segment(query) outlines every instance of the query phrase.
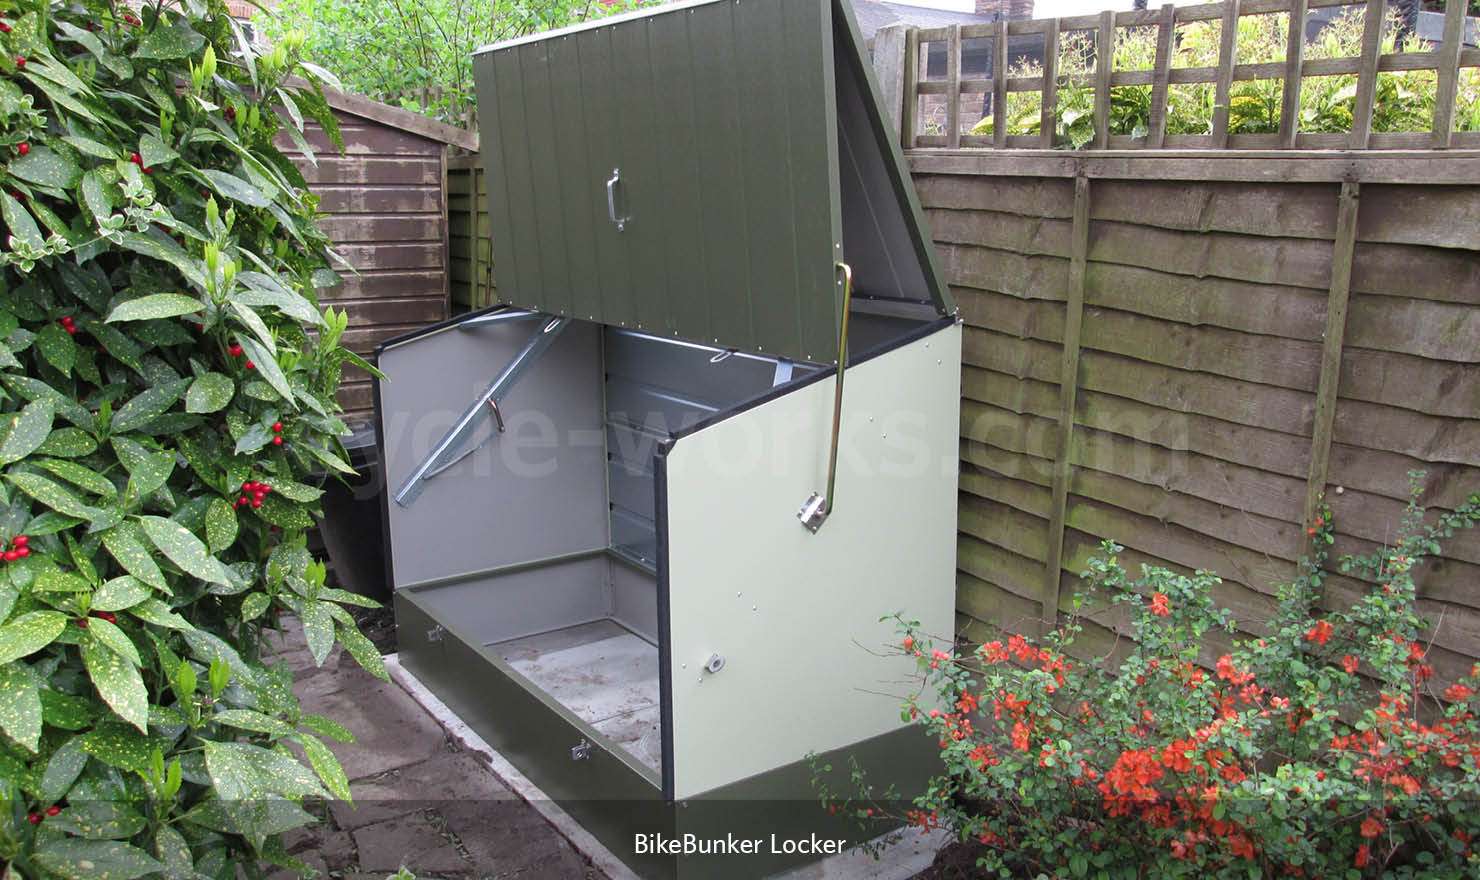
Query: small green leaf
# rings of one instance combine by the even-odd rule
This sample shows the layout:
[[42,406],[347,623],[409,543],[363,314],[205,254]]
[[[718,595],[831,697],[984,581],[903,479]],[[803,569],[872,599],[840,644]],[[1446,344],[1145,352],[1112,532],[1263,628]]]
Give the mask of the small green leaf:
[[88,592],[93,588],[88,581],[76,574],[55,569],[47,569],[37,574],[34,581],[34,589],[38,591],[61,592]]
[[63,458],[79,458],[90,454],[97,450],[97,443],[88,433],[78,428],[64,427],[53,430],[43,443],[33,451],[38,454]]
[[32,147],[27,155],[18,158],[10,162],[7,171],[12,175],[26,181],[55,189],[67,190],[76,185],[83,172],[72,159],[45,146],[39,144]]
[[206,518],[206,530],[208,547],[212,553],[219,553],[228,548],[235,541],[238,531],[238,522],[235,510],[224,499],[214,498],[207,509]]
[[197,172],[211,189],[229,198],[252,207],[265,208],[271,203],[263,192],[246,181],[230,173],[214,169],[198,169]]
[[136,59],[159,59],[163,60],[183,58],[195,54],[205,45],[205,38],[194,30],[185,18],[178,18],[166,25],[161,22],[145,35],[131,56]]
[[42,689],[39,694],[43,717],[46,724],[65,730],[79,730],[92,728],[96,722],[100,707],[92,700],[88,698],[70,695],[47,689]]
[[94,520],[100,518],[103,512],[85,504],[68,490],[46,478],[34,473],[21,473],[11,472],[5,475],[7,479],[28,495],[56,511],[71,516],[79,517],[85,520]]
[[48,761],[40,782],[41,796],[42,800],[49,802],[59,801],[66,795],[86,765],[89,756],[80,748],[80,736],[71,739],[61,745],[52,755]]
[[337,627],[338,641],[363,669],[382,680],[389,680],[389,676],[379,652],[373,643],[354,627],[354,625]]
[[114,415],[111,427],[112,433],[122,433],[143,427],[155,418],[169,409],[184,392],[190,383],[189,379],[178,379],[153,385],[124,404]]
[[300,725],[321,735],[345,743],[356,743],[356,739],[350,731],[331,719],[317,714],[308,714],[301,717],[299,721]]
[[143,829],[147,823],[144,816],[125,804],[113,801],[86,800],[69,804],[57,816],[47,818],[48,828],[65,832],[75,837],[92,840],[119,840],[131,837]]
[[264,593],[254,592],[245,597],[241,606],[241,615],[244,620],[254,620],[267,610],[271,602]]
[[86,638],[95,640],[131,662],[136,666],[142,666],[142,661],[136,647],[124,632],[117,625],[99,617],[90,618]]
[[51,644],[64,629],[66,622],[66,616],[56,611],[40,610],[25,614],[0,627],[0,664],[8,663],[34,653]]
[[130,535],[125,532],[116,529],[103,533],[104,546],[117,562],[127,571],[142,582],[158,589],[166,589],[166,583],[161,571],[147,549]]
[[55,411],[53,402],[46,399],[39,399],[27,405],[9,419],[9,431],[0,447],[0,467],[20,460],[35,452],[46,440],[51,432]]
[[147,132],[141,136],[138,149],[143,167],[151,167],[169,162],[178,158],[178,154],[157,137]]
[[209,716],[209,720],[245,730],[269,734],[279,737],[291,735],[293,729],[283,722],[262,713],[243,709],[226,709]]
[[43,867],[69,880],[129,880],[160,870],[162,865],[138,848],[115,840],[88,840],[70,837],[65,837],[44,842],[34,855],[35,861]]
[[182,617],[170,610],[169,606],[154,597],[128,607],[127,612],[141,620],[162,627],[184,631],[192,630],[193,626]]
[[300,615],[307,644],[318,666],[322,666],[334,646],[334,624],[325,605],[315,600],[308,600],[303,603]]
[[235,386],[232,380],[224,374],[209,371],[195,379],[190,386],[186,394],[186,411],[193,413],[212,413],[220,410],[229,404],[234,394]]
[[70,375],[76,363],[77,355],[77,347],[72,336],[57,324],[46,324],[37,334],[35,344],[40,354],[63,375]]
[[82,647],[83,660],[90,678],[101,697],[119,716],[143,732],[147,732],[148,708],[148,694],[138,669],[114,651],[104,647],[99,642],[85,641]]
[[8,736],[34,753],[38,747],[43,717],[41,701],[36,680],[29,666],[22,663],[7,663],[0,666],[0,726]]
[[204,305],[196,298],[176,293],[158,293],[126,301],[114,307],[104,321],[111,323],[167,318],[199,312]]
[[301,744],[315,773],[334,797],[352,804],[352,798],[347,777],[338,760],[323,742],[311,734],[301,734],[294,738]]
[[237,439],[234,450],[234,455],[252,454],[266,446],[275,435],[268,426],[259,423],[251,425],[249,429]]
[[264,498],[262,507],[252,509],[265,521],[280,528],[293,530],[311,528],[314,524],[312,519],[301,505],[273,494]]
[[168,825],[164,825],[155,830],[155,852],[164,864],[162,874],[166,880],[196,880],[197,874],[194,869],[194,864],[188,844],[180,833]]
[[220,561],[211,556],[206,545],[190,531],[172,520],[156,516],[142,516],[140,521],[151,542],[169,559],[183,570],[205,581],[229,587],[239,586],[237,580]]

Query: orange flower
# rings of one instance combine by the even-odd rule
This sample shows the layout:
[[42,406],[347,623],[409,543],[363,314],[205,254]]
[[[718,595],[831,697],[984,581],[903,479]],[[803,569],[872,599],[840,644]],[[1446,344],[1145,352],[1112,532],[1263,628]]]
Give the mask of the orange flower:
[[1345,655],[1342,660],[1342,666],[1347,673],[1354,673],[1358,670],[1360,663],[1360,659],[1352,655]]
[[1306,639],[1317,642],[1319,644],[1326,644],[1329,640],[1335,628],[1327,621],[1322,620],[1305,633]]
[[1362,823],[1360,827],[1360,833],[1363,837],[1372,838],[1379,836],[1382,832],[1384,827],[1382,823],[1374,817],[1368,816]]
[[1463,684],[1456,684],[1451,686],[1444,691],[1444,697],[1448,700],[1455,702],[1460,702],[1466,700],[1476,692],[1473,689]]
[[1153,594],[1150,606],[1150,611],[1154,614],[1160,616],[1166,616],[1170,613],[1169,602],[1169,598],[1165,593],[1157,592]]

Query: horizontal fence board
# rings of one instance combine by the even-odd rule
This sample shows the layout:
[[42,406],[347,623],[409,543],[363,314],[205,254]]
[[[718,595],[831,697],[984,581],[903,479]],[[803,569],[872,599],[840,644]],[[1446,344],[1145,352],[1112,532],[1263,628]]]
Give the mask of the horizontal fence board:
[[1340,395],[1344,398],[1415,410],[1425,414],[1473,419],[1480,414],[1480,369],[1460,367],[1454,363],[1389,352],[1377,352],[1348,345],[1343,352],[1340,376]]
[[944,244],[937,247],[941,254],[942,269],[946,274],[950,284],[1000,292],[1024,298],[1065,301],[1067,294],[1069,260],[1063,258],[1024,254],[1011,251],[977,246]]
[[1358,241],[1355,248],[1351,285],[1353,293],[1365,293],[1480,306],[1480,263],[1474,252],[1416,246],[1363,242]]
[[1372,449],[1394,451],[1427,461],[1475,464],[1480,446],[1480,420],[1444,418],[1393,407],[1342,398],[1338,403],[1335,414],[1335,441]]
[[441,241],[427,243],[398,243],[348,244],[336,247],[336,251],[352,266],[359,270],[440,269],[444,264],[444,246]]
[[1331,153],[1326,151],[1256,151],[1222,150],[1194,154],[1170,149],[1078,151],[962,149],[947,151],[907,151],[907,163],[914,173],[1062,178],[1083,175],[1093,180],[1128,179],[1239,181],[1265,183],[1362,181],[1364,185],[1371,183],[1469,185],[1480,179],[1480,150]]
[[1073,181],[1036,178],[1022,178],[938,176],[924,175],[914,180],[921,205],[927,208],[943,208],[967,210],[989,210],[1026,216],[1067,219],[1072,215]]
[[[1000,586],[994,581],[984,579],[963,571],[957,573],[957,608],[977,621],[990,620],[1010,633],[1034,633],[1041,611],[1038,599],[1025,597],[1009,587]],[[995,631],[982,636],[981,641],[990,641],[998,636]],[[959,552],[964,554],[971,551],[963,547]],[[1041,580],[1041,571],[1037,574]]]
[[386,185],[373,184],[348,186],[335,185],[315,187],[314,192],[320,196],[319,211],[332,214],[440,213],[442,209],[440,190],[438,186]]
[[1336,488],[1351,487],[1372,494],[1405,502],[1409,497],[1409,471],[1423,471],[1419,484],[1423,491],[1420,501],[1422,505],[1453,509],[1463,503],[1469,494],[1480,490],[1480,464],[1433,462],[1386,450],[1375,450],[1341,443],[1339,437],[1332,447],[1328,475],[1328,498]]
[[444,237],[444,224],[440,213],[413,214],[408,212],[387,214],[336,214],[318,219],[318,226],[332,241],[340,243],[353,242],[383,243],[388,242],[423,241],[435,242],[440,246]]
[[1335,233],[1337,187],[1327,184],[1254,185],[1213,181],[1192,183],[1154,180],[1127,181],[1111,180],[1095,184],[1091,218],[1192,232],[1225,232],[1261,236],[1283,236],[1330,240]]
[[[1303,478],[1307,472],[1308,438],[1173,411],[1083,389],[1078,397],[1077,424],[1132,440],[1156,454],[1163,450],[1175,456],[1194,454],[1276,475]],[[1013,400],[1011,390],[999,390],[1014,385],[1048,388],[1054,387],[969,366],[963,368],[963,394],[973,403],[986,404],[986,410],[963,408],[963,436],[994,442],[997,437],[989,432],[1002,421],[992,410],[997,408],[1048,419],[1056,418],[1058,401],[1032,390]],[[1037,457],[1024,460],[1023,469],[1046,475],[1051,467],[1051,447],[1020,450]],[[1047,429],[1019,421],[1014,423],[1021,436],[1041,437]],[[1007,474],[996,464],[986,465]]]
[[[1081,387],[1158,406],[1180,413],[1195,413],[1223,420],[1303,436],[1309,436],[1315,397],[1308,393],[1203,373],[1193,373],[1097,351],[1085,351],[1081,360]],[[968,326],[963,338],[963,355],[967,364],[1014,375],[1030,376],[1043,381],[1058,382],[1058,346],[1031,340],[1010,338]]]
[[1480,362],[1480,309],[1460,304],[1384,296],[1357,295],[1350,300],[1345,339],[1353,347],[1405,353],[1427,358],[1460,363]]
[[1480,249],[1480,186],[1468,187],[1378,185],[1363,185],[1358,225],[1358,239],[1362,241],[1417,245],[1475,250]]
[[[344,155],[405,156],[423,156],[440,157],[444,147],[442,143],[381,125],[341,125],[340,132],[344,142]],[[316,126],[310,125],[305,132],[305,139],[317,155],[327,157],[340,155],[338,147],[331,143],[327,135]]]
[[441,172],[439,159],[434,155],[422,158],[385,158],[366,155],[350,157],[322,154],[317,157],[317,167],[298,155],[294,160],[312,187],[317,184],[361,184],[439,185]]
[[1046,536],[1047,517],[1039,517],[1012,507],[968,493],[963,493],[960,499],[958,531],[1004,548],[1022,557],[1041,563],[1047,554]]
[[341,271],[343,281],[333,289],[333,296],[346,299],[363,299],[382,296],[435,295],[443,291],[443,270],[430,270],[406,271],[362,270],[357,274]]

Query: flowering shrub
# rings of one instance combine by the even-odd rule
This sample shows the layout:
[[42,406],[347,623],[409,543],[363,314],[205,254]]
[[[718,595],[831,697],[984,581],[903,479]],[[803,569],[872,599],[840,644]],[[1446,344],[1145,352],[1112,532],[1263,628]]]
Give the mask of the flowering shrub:
[[334,437],[345,430],[333,402],[341,365],[360,361],[339,346],[345,315],[317,309],[313,285],[333,278],[302,175],[273,144],[280,131],[302,141],[305,113],[335,133],[332,115],[291,39],[260,55],[242,40],[219,2],[149,6],[138,13],[108,1],[4,3],[0,18],[0,210],[5,226],[0,261],[0,738],[0,855],[5,877],[261,877],[260,860],[302,867],[283,852],[277,834],[312,820],[300,805],[305,796],[350,796],[345,775],[321,737],[350,738],[340,724],[301,712],[286,665],[264,666],[260,639],[283,609],[301,618],[312,653],[321,663],[337,641],[364,666],[383,675],[380,657],[341,604],[368,601],[324,586],[325,570],[304,549],[320,493],[307,477],[312,470],[349,470]]
[[[960,654],[936,647],[906,624],[903,645],[941,699],[910,698],[905,710],[937,738],[946,773],[933,781],[908,818],[916,827],[946,826],[977,849],[978,865],[1003,876],[1190,877],[1474,876],[1479,869],[1480,725],[1474,710],[1479,668],[1436,694],[1416,612],[1413,567],[1439,550],[1439,539],[1480,519],[1480,495],[1425,528],[1415,492],[1396,544],[1371,557],[1341,559],[1342,566],[1372,577],[1373,589],[1349,608],[1322,610],[1316,606],[1333,529],[1328,509],[1308,528],[1316,549],[1297,580],[1281,590],[1278,616],[1264,637],[1241,637],[1208,667],[1198,662],[1206,633],[1233,630],[1233,620],[1209,598],[1218,578],[1205,571],[1188,577],[1148,566],[1134,579],[1116,563],[1117,546],[1109,542],[1084,576],[1091,587],[1067,624],[1036,643],[1016,634]],[[1119,663],[1072,659],[1089,598],[1103,594],[1126,612],[1135,642]]]

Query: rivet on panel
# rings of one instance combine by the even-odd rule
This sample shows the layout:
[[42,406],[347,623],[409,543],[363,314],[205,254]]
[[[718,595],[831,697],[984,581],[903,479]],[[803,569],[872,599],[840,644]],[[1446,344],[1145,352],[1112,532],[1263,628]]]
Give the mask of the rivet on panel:
[[754,612],[758,611],[758,606],[753,606],[752,609],[753,613]]

